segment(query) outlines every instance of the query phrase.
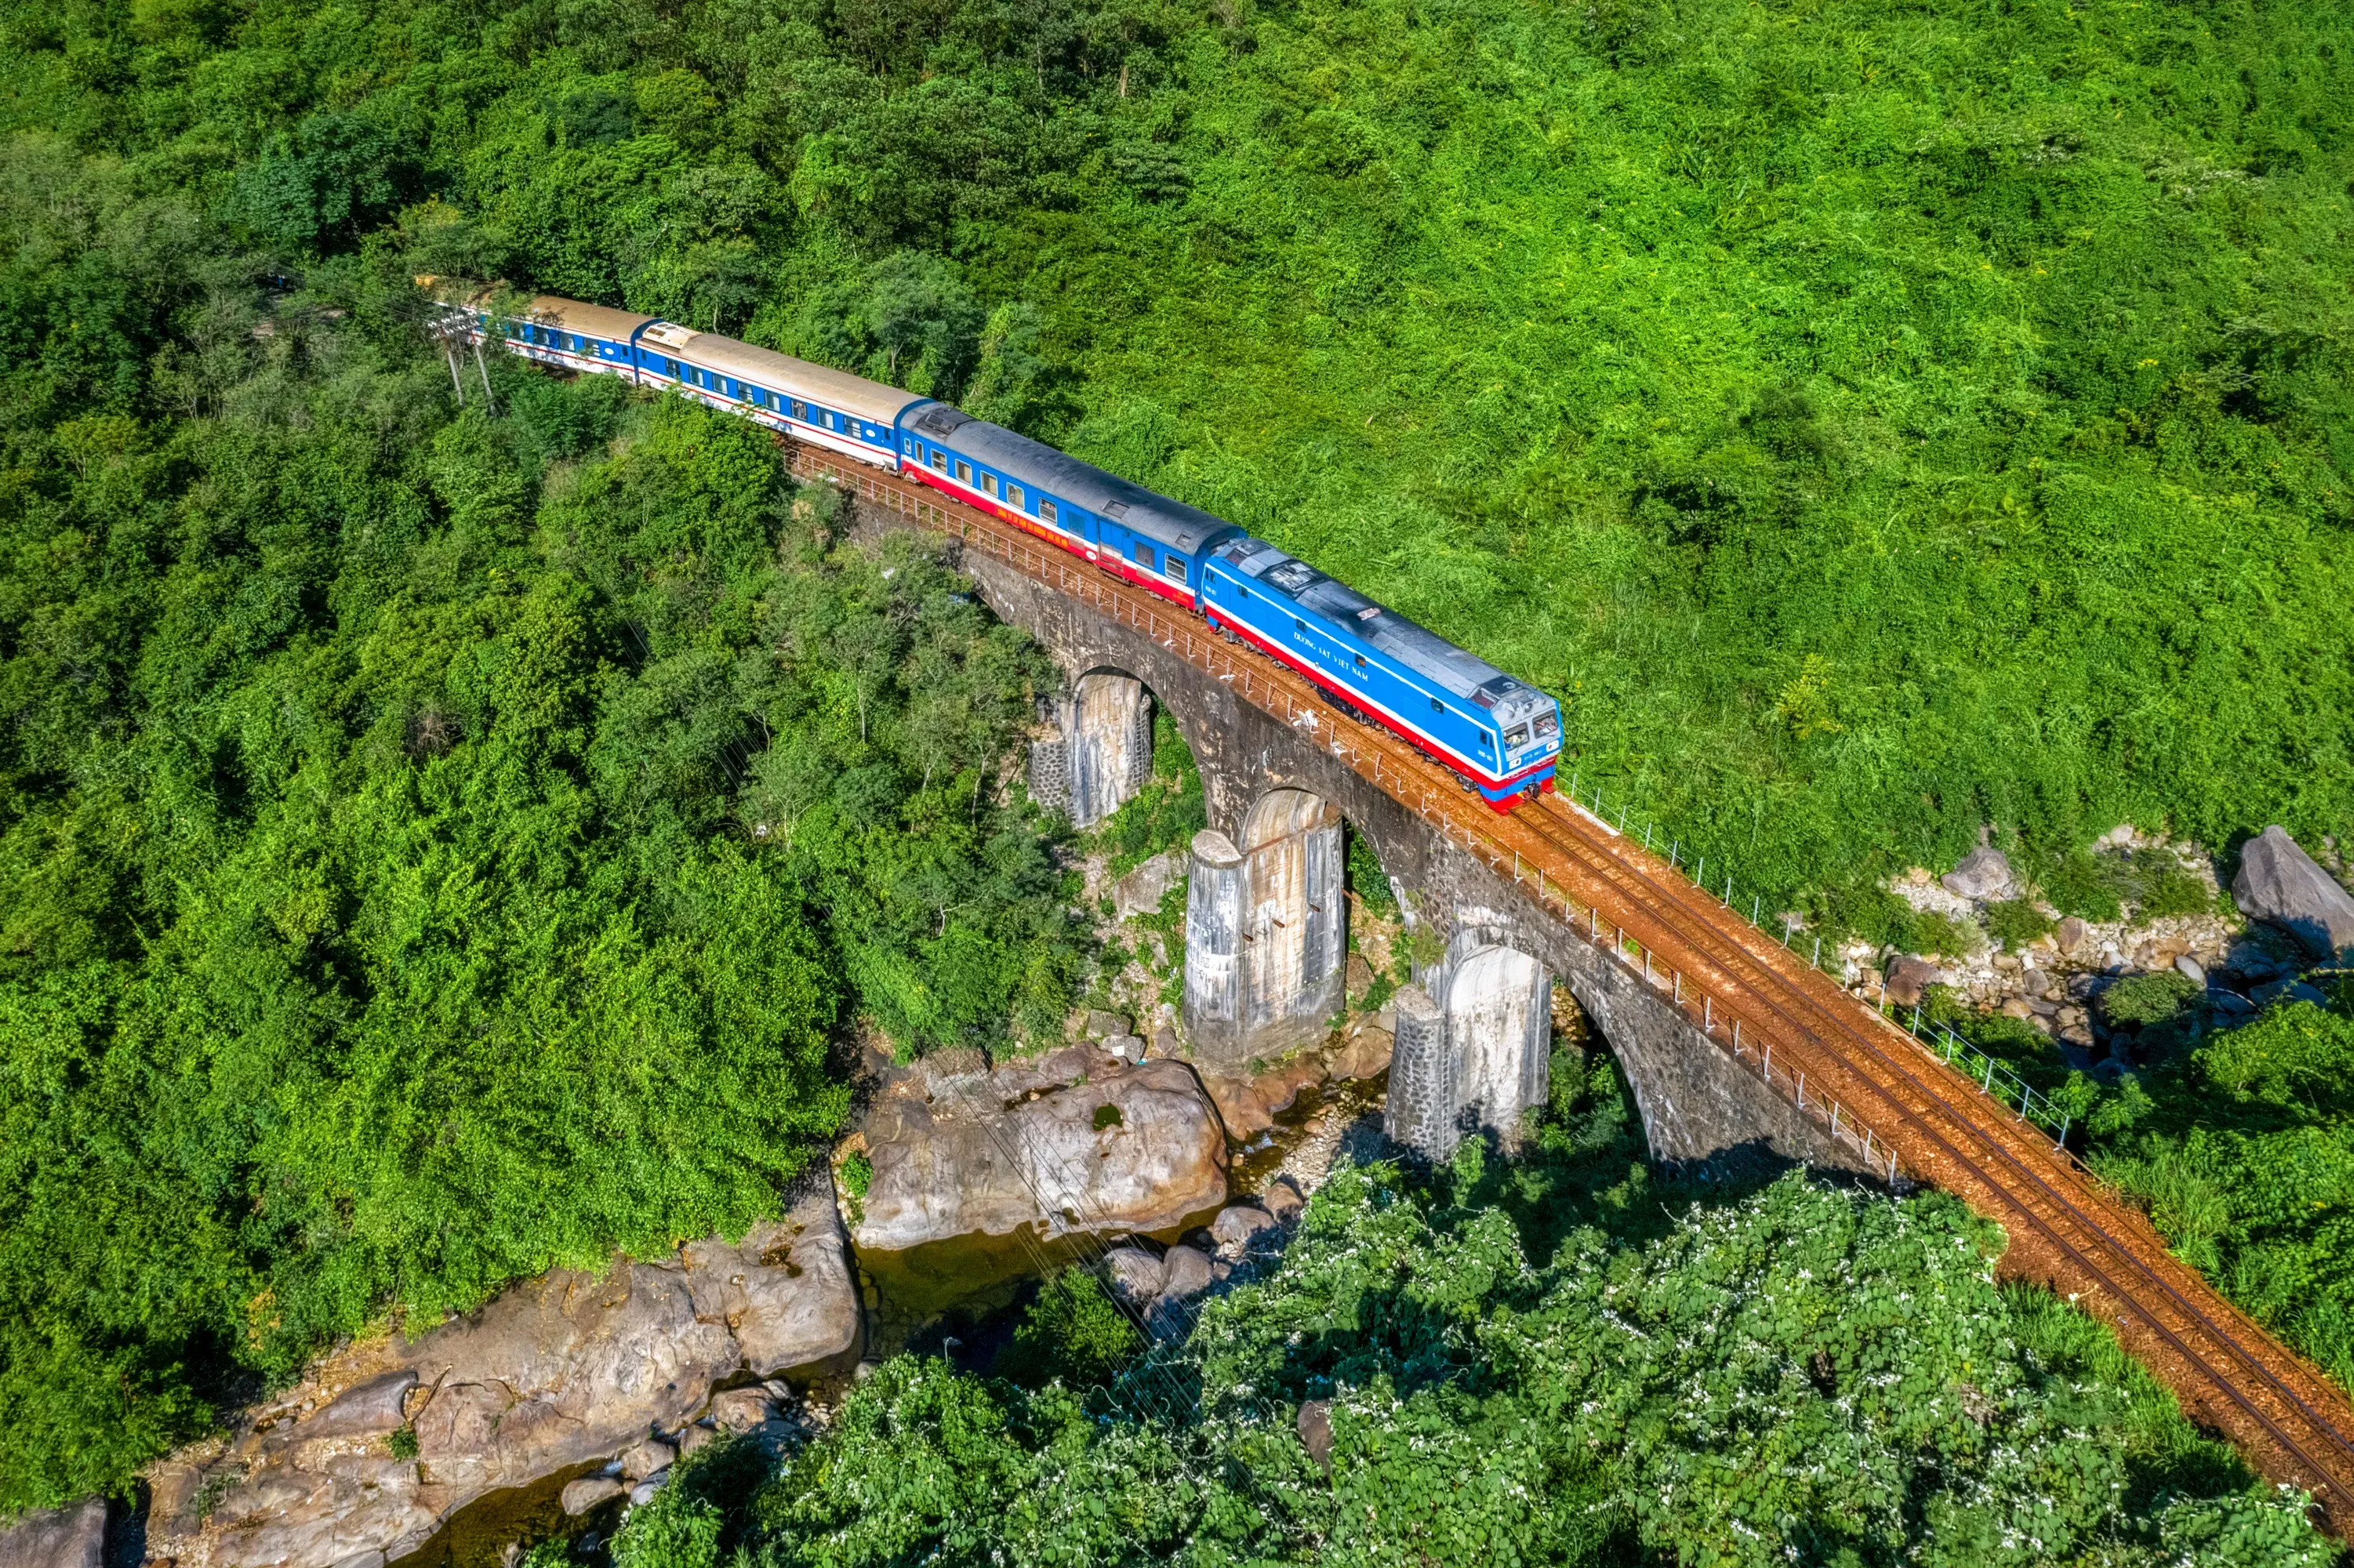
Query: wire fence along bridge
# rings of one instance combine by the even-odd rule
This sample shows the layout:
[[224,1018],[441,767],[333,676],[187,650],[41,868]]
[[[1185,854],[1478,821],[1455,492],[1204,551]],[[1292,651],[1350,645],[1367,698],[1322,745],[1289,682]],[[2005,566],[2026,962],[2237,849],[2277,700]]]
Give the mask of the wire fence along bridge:
[[1779,1096],[1838,1148],[1894,1189],[1935,1184],[2006,1227],[2005,1274],[2044,1283],[2115,1329],[2121,1341],[2171,1386],[2190,1415],[2231,1438],[2260,1474],[2309,1490],[2331,1529],[2343,1535],[2354,1518],[2354,1410],[2344,1395],[2171,1255],[2149,1222],[2066,1150],[2066,1111],[1950,1029],[1850,994],[1786,927],[1778,939],[1760,928],[1722,874],[1709,885],[1705,863],[1682,864],[1679,844],[1661,853],[1578,780],[1506,816],[1497,816],[1405,742],[1337,715],[1309,682],[1271,660],[1226,641],[1182,610],[921,485],[808,447],[786,442],[794,471],[960,542],[1173,654],[1352,769],[1584,941],[1606,953],[1712,1045]]

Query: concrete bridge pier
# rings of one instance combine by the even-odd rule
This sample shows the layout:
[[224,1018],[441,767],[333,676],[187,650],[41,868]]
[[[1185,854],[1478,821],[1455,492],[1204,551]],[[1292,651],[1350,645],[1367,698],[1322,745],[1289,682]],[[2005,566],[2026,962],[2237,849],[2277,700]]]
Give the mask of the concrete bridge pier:
[[1346,911],[1341,814],[1319,796],[1280,788],[1261,797],[1245,820],[1240,843],[1214,829],[1196,834],[1190,856],[1183,1018],[1195,1059],[1215,1067],[1241,1067],[1254,1058],[1271,1058],[1321,1037],[1344,1002]]
[[1151,775],[1153,731],[1151,700],[1143,683],[1127,674],[1098,671],[1082,675],[1055,705],[1055,736],[1033,742],[1029,770],[1031,795],[1043,805],[1064,807],[1075,826],[1087,828],[1103,820],[1140,792]]
[[1385,1126],[1389,1138],[1434,1160],[1447,1159],[1465,1136],[1490,1128],[1507,1150],[1519,1147],[1524,1111],[1543,1106],[1548,1097],[1553,977],[1543,962],[1498,940],[1491,926],[1460,916],[1445,958],[1400,994]]

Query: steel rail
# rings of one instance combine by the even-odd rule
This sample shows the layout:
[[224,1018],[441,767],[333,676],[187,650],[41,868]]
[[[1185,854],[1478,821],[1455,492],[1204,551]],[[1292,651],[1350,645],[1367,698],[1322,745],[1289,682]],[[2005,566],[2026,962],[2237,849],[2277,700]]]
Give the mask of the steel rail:
[[[797,472],[843,487],[959,540],[1132,628],[1317,742],[1524,892],[1532,877],[1539,907],[1558,905],[1572,932],[1584,917],[1589,938],[1687,1016],[1712,1044],[1774,1087],[1772,1054],[1782,1051],[1785,1086],[1798,1058],[1797,1108],[1839,1140],[1842,1131],[1872,1160],[1876,1146],[1894,1180],[1899,1167],[1969,1198],[1994,1217],[2017,1214],[2051,1277],[2126,1311],[2115,1321],[2152,1343],[2144,1359],[2176,1362],[2168,1383],[2269,1463],[2258,1468],[2307,1488],[2334,1518],[2354,1494],[2354,1411],[2336,1389],[2173,1256],[2152,1227],[2072,1156],[2009,1125],[2019,1118],[1972,1082],[1961,1102],[1985,1108],[1974,1117],[1932,1079],[1966,1080],[1874,1010],[1839,989],[1694,885],[1589,812],[1554,798],[1504,816],[1472,810],[1448,774],[1405,743],[1373,726],[1343,726],[1312,683],[1143,591],[929,488],[797,443],[783,442]],[[1858,1100],[1877,1103],[1918,1147],[1899,1150],[1870,1121],[1856,1137]],[[1631,934],[1644,957],[1638,969],[1625,953]],[[1903,1052],[1888,1050],[1881,1031],[1903,1037]],[[1602,931],[1606,900],[1615,906],[1606,943]],[[1665,975],[1655,972],[1655,955],[1676,959]],[[1837,1083],[1846,1101],[1821,1092]]]
[[[1860,1047],[1897,1083],[1876,1079],[1852,1061],[1834,1054],[1830,1069],[1855,1077],[1930,1145],[1936,1160],[1976,1179],[1993,1206],[2020,1216],[2044,1245],[2073,1264],[2094,1290],[2129,1310],[2205,1385],[2227,1397],[2281,1454],[2308,1473],[2296,1478],[2317,1492],[2333,1494],[2354,1464],[2354,1444],[2265,1361],[2242,1344],[2078,1202],[2071,1198],[2006,1139],[1997,1138],[1911,1066],[1889,1053],[1762,953],[1742,945],[1734,959]],[[1833,1044],[1753,980],[1748,987],[1775,1013],[1787,1049],[1814,1053]],[[1630,852],[1574,842],[1531,821],[1530,826],[1566,853],[1606,853],[1655,896],[1667,892]],[[2187,1339],[2203,1338],[2291,1409],[2266,1411]],[[2041,1207],[1956,1143],[1946,1127],[1985,1150],[2045,1205]],[[2335,1465],[2317,1455],[2284,1424],[2306,1425],[2335,1449]],[[1671,876],[1677,893],[1659,901],[1690,916],[1691,884]],[[2133,1283],[2115,1277],[2118,1265],[2158,1293],[2159,1311]],[[1705,941],[1686,929],[1672,934],[1699,948]],[[1726,922],[1702,919],[1703,933],[1721,932]],[[1994,1124],[2009,1134],[2007,1107]],[[2109,1255],[2106,1266],[2087,1253]],[[1914,1089],[1913,1099],[1897,1091],[1904,1085]],[[1923,1063],[1956,1077],[1949,1067]],[[1543,813],[1560,821],[1562,810]]]

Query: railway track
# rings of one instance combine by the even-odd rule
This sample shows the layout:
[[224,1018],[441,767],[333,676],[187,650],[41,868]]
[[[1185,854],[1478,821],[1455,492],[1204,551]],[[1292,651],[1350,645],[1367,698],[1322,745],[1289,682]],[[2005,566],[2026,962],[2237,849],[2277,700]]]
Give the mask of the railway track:
[[1382,730],[1341,717],[1305,679],[1263,655],[1226,641],[1193,616],[927,487],[807,447],[785,442],[796,473],[832,483],[991,556],[1152,639],[1358,771],[1649,984],[1717,1048],[1796,1105],[1867,1170],[1945,1189],[2003,1226],[2009,1238],[2002,1271],[2048,1286],[2113,1327],[2123,1343],[2174,1390],[2188,1413],[2228,1436],[2259,1474],[2310,1490],[2334,1532],[2354,1529],[2354,1404],[2171,1255],[2149,1222],[2034,1126],[1664,862],[1578,806],[1552,795],[1500,818],[1416,750]]

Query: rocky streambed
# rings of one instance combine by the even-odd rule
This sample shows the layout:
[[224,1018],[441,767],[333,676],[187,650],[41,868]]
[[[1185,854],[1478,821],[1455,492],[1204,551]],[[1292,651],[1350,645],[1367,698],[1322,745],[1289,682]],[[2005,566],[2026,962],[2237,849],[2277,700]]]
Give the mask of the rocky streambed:
[[866,1115],[837,1151],[834,1181],[808,1183],[780,1218],[737,1241],[705,1239],[661,1259],[617,1259],[604,1271],[559,1270],[514,1287],[476,1312],[409,1340],[387,1331],[324,1356],[296,1386],[242,1414],[227,1432],[151,1467],[143,1520],[110,1534],[103,1503],[29,1517],[0,1536],[0,1568],[84,1568],[137,1560],[178,1568],[467,1568],[498,1560],[506,1543],[585,1528],[659,1490],[674,1461],[726,1432],[759,1431],[782,1443],[823,1416],[865,1355],[900,1349],[948,1308],[1003,1307],[1024,1282],[1076,1258],[1098,1267],[1116,1294],[1162,1330],[1182,1323],[1190,1304],[1281,1233],[1352,1126],[1371,1141],[1389,1038],[1377,1018],[1253,1077],[1205,1078],[1101,1013],[1089,1035],[1044,1055],[991,1066],[974,1053],[947,1052],[905,1067],[876,1060]]

